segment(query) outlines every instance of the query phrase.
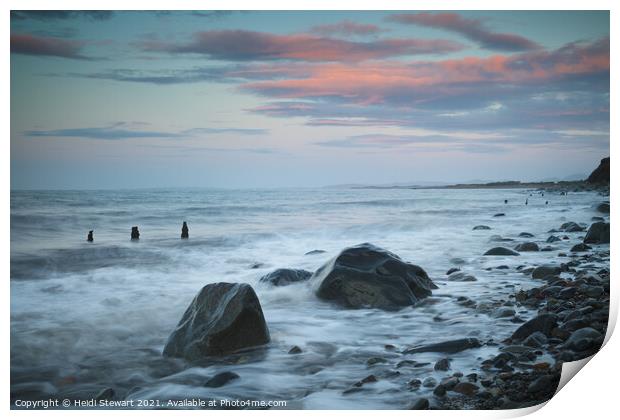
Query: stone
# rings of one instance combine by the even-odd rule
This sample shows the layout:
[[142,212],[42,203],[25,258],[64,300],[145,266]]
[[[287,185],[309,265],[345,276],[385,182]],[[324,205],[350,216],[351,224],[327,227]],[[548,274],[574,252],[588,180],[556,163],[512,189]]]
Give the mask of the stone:
[[444,386],[440,385],[439,385],[434,389],[433,394],[438,397],[442,397],[445,396],[447,391],[446,390]]
[[413,305],[432,294],[432,290],[437,288],[424,270],[419,266],[405,262],[396,255],[383,249],[368,243],[364,243],[356,246],[344,249],[339,255],[329,261],[315,272],[310,280],[314,284],[319,286],[315,294],[321,299],[333,302],[345,308],[377,308],[385,310],[396,310]]
[[563,224],[562,224],[560,228],[562,230],[566,232],[580,232],[584,230],[584,228],[578,224],[574,222],[567,222]]
[[485,225],[478,225],[474,227],[473,230],[490,230],[491,228],[489,226]]
[[313,273],[302,269],[290,269],[287,268],[283,269],[278,269],[274,271],[263,276],[259,281],[262,283],[269,283],[275,286],[284,286],[305,281],[311,277]]
[[504,307],[500,307],[493,311],[492,317],[497,318],[509,318],[515,316],[516,314],[515,310],[511,308]]
[[450,275],[455,272],[460,271],[460,268],[457,268],[453,267],[455,268],[450,268],[446,273],[446,275]]
[[533,333],[538,331],[549,337],[552,331],[557,325],[557,316],[553,314],[541,314],[531,319],[522,325],[512,334],[511,338],[514,340],[521,341],[525,339]]
[[596,210],[602,213],[610,213],[610,204],[605,202],[597,205]]
[[523,342],[524,345],[530,347],[537,348],[541,347],[545,344],[546,344],[548,340],[546,335],[539,331],[535,331],[526,338]]
[[131,239],[134,240],[138,240],[140,236],[140,234],[137,226],[133,226],[131,232]]
[[412,410],[425,410],[429,409],[430,405],[429,400],[425,398],[421,398],[417,400],[416,400],[409,409]]
[[543,279],[548,276],[552,276],[560,274],[562,272],[562,268],[560,266],[552,265],[543,265],[535,268],[532,272],[532,279]]
[[562,240],[558,237],[554,235],[550,235],[546,241],[546,242],[551,243],[560,241]]
[[240,350],[267,344],[270,340],[270,336],[258,298],[250,285],[237,283],[213,283],[205,286],[194,298],[177,326],[168,339],[163,351],[164,356],[185,358],[190,361],[195,361],[206,357],[226,355]]
[[505,213],[497,213],[492,217],[501,217],[505,216]]
[[587,180],[588,183],[597,184],[610,184],[610,156],[602,159],[599,165],[590,175]]
[[592,248],[584,243],[578,243],[572,247],[570,251],[573,252],[586,252],[592,249]]
[[472,275],[467,274],[460,271],[451,274],[447,279],[449,281],[466,282],[470,282],[477,281],[477,279]]
[[453,391],[467,396],[473,396],[478,391],[479,387],[476,385],[472,383],[468,382],[460,382],[454,387]]
[[288,354],[298,354],[302,353],[302,352],[301,348],[295,345],[288,351]]
[[99,392],[95,397],[94,399],[97,401],[106,401],[114,399],[115,393],[114,389],[110,388],[105,388]]
[[186,221],[183,221],[181,232],[181,238],[184,239],[188,239],[189,237],[189,230]]
[[522,232],[517,236],[526,238],[530,238],[534,237],[534,235],[530,233],[526,232]]
[[423,380],[422,385],[423,386],[427,388],[434,388],[437,384],[437,382],[435,378],[431,377],[428,377]]
[[520,244],[515,247],[515,250],[521,252],[535,252],[539,251],[539,248],[537,244],[533,242],[526,242]]
[[600,222],[594,222],[589,228],[583,241],[585,243],[592,243],[596,244],[609,243],[610,241],[610,223]]
[[403,354],[410,354],[430,352],[447,353],[457,353],[468,349],[481,347],[482,345],[477,338],[465,338],[425,345],[415,346],[405,350]]
[[567,349],[577,351],[584,351],[601,345],[603,341],[603,335],[598,331],[590,327],[586,327],[577,330],[572,333],[568,339],[564,344],[564,347]]
[[441,371],[448,371],[450,367],[450,362],[447,358],[443,358],[436,362],[436,364],[434,366],[434,370]]
[[503,247],[496,247],[489,250],[483,255],[488,256],[516,256],[520,255],[519,253],[510,249]]
[[553,376],[549,375],[544,375],[539,377],[535,380],[528,386],[527,391],[532,394],[536,394],[540,392],[548,392],[552,390],[552,388],[557,387],[557,381],[555,381]]
[[90,230],[87,236],[87,240],[88,242],[92,242],[94,241],[93,234],[93,230]]
[[326,251],[318,249],[304,253],[306,254],[304,255],[314,255],[326,253]]
[[241,377],[237,374],[230,371],[226,371],[217,374],[208,380],[204,385],[205,387],[214,388],[218,388],[223,386]]

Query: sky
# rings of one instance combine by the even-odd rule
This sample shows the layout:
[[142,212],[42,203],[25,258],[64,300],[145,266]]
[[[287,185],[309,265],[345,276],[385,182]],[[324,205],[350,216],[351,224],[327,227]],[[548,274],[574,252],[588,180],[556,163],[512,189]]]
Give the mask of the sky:
[[177,187],[255,188],[284,187],[315,187],[329,185],[570,179],[587,176],[609,152],[609,83],[610,77],[609,12],[366,11],[244,12],[208,11],[135,12],[87,11],[12,11],[11,16],[11,189],[79,189]]

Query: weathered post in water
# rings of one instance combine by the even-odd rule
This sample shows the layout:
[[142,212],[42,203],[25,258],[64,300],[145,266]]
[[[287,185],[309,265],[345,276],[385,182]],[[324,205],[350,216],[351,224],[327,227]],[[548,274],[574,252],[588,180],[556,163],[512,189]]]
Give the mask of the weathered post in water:
[[186,221],[184,221],[182,226],[181,237],[183,239],[188,239],[189,237],[189,230]]
[[93,230],[90,230],[87,236],[87,240],[88,242],[92,242],[94,241],[93,234]]
[[140,234],[137,226],[133,226],[131,232],[131,240],[138,240],[140,236]]

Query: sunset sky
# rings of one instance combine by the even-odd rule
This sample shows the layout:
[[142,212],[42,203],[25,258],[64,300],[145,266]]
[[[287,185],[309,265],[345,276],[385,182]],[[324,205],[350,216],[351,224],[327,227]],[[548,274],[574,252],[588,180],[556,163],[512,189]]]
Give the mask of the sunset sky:
[[236,12],[13,12],[11,18],[11,188],[258,187],[302,187],[357,183],[367,184],[561,179],[586,175],[609,153],[609,12]]

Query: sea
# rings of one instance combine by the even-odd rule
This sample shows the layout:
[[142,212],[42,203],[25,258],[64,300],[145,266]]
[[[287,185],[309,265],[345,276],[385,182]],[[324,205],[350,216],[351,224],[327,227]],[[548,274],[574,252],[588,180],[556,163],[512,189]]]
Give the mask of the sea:
[[[595,206],[606,199],[595,192],[544,192],[526,189],[381,189],[347,187],[307,189],[161,189],[70,191],[11,191],[10,339],[11,401],[49,398],[92,398],[105,388],[114,389],[114,400],[154,402],[145,408],[156,408],[162,402],[192,398],[208,400],[283,401],[288,409],[400,409],[421,397],[433,398],[433,388],[407,386],[412,379],[440,381],[447,373],[434,370],[434,363],[446,355],[434,353],[402,354],[406,347],[474,336],[487,345],[450,355],[452,371],[480,373],[480,361],[497,354],[498,347],[520,324],[511,318],[496,318],[488,308],[508,303],[512,294],[541,284],[516,268],[568,261],[559,253],[567,253],[585,232],[566,233],[570,239],[548,244],[549,231],[570,220],[588,226],[597,214]],[[313,281],[279,287],[259,282],[261,277],[278,268],[316,270],[346,247],[368,242],[384,248],[423,268],[438,286],[431,297],[395,313],[374,309],[344,309],[317,299]],[[272,339],[264,348],[197,365],[161,356],[163,346],[191,301],[204,285],[217,282],[249,283],[257,292]],[[550,251],[524,252],[519,256],[484,256],[485,251],[496,246],[513,247],[523,241],[533,241]],[[206,380],[228,370],[240,377],[219,388],[204,387]],[[476,282],[449,282],[446,273],[452,266],[476,277]],[[535,314],[522,307],[514,307],[516,317],[526,320]],[[371,374],[379,380],[358,388],[353,385]],[[182,222],[189,225],[189,240],[180,239]],[[140,240],[130,241],[131,227],[139,226]],[[288,354],[293,345],[302,348],[301,354]],[[488,225],[491,230],[472,230],[475,225]],[[521,231],[533,234],[532,239],[519,238]],[[86,242],[88,231],[93,230],[94,242]],[[463,306],[464,297],[475,303]]]

